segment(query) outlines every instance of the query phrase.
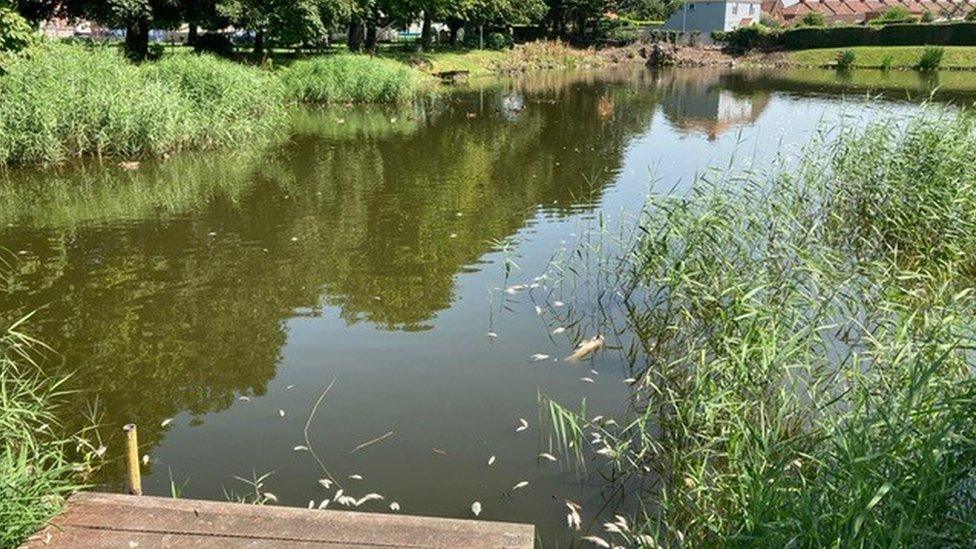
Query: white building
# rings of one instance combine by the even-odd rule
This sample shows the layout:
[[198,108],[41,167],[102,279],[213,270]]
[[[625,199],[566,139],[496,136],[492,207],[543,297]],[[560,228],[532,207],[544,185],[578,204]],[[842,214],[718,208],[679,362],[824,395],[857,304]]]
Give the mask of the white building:
[[761,0],[687,0],[680,9],[670,16],[662,27],[665,30],[688,32],[698,31],[707,36],[714,31],[729,31],[759,21],[761,16]]

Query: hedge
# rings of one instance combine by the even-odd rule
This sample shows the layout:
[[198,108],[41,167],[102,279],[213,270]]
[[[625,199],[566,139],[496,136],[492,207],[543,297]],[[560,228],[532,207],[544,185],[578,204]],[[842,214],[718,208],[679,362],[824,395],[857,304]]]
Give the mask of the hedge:
[[745,27],[731,32],[714,34],[715,39],[724,41],[732,49],[782,48],[791,50],[834,47],[875,46],[910,46],[931,45],[954,46],[976,46],[976,22],[956,22],[932,24],[896,24],[880,26],[808,27],[781,30],[771,29],[759,30],[758,26]]

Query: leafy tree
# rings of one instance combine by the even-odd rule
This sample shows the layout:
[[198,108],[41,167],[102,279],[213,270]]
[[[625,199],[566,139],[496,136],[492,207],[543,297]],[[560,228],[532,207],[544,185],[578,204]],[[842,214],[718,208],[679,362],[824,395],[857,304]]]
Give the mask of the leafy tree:
[[12,2],[0,1],[0,6],[6,5],[15,8],[17,12],[35,26],[44,21],[47,20],[61,12],[62,4],[59,0],[16,0]]
[[569,28],[573,27],[576,34],[582,36],[587,35],[591,24],[608,12],[613,11],[616,7],[616,0],[545,0],[548,10],[546,21],[551,33],[560,36],[565,36]]
[[817,27],[826,26],[826,18],[824,14],[819,12],[810,12],[801,17],[800,26]]
[[29,46],[34,41],[34,36],[33,29],[28,21],[11,8],[0,5],[0,53],[7,52],[17,52]]
[[669,2],[665,0],[621,0],[619,7],[620,13],[632,18],[642,20],[666,20],[681,2]]
[[129,58],[138,61],[146,59],[148,51],[149,28],[173,28],[182,20],[177,0],[66,0],[63,5],[68,15],[87,18],[109,26],[121,26],[126,29],[125,50]]
[[910,11],[905,6],[893,6],[876,18],[871,20],[870,24],[875,25],[879,25],[899,23],[913,23],[917,21],[916,17],[912,15]]

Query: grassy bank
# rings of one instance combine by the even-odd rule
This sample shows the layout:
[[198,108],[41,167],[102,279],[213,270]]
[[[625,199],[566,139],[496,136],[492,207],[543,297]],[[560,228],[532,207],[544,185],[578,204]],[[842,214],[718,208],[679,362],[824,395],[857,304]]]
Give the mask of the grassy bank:
[[[794,51],[786,53],[786,60],[793,65],[822,67],[833,66],[842,52],[849,51],[854,53],[853,67],[874,68],[915,69],[926,50],[926,46],[867,46],[865,47],[837,48],[828,48]],[[976,47],[964,46],[945,46],[940,68],[956,70],[976,70]]]
[[[87,458],[96,454],[88,443],[79,437],[63,437],[58,435],[59,427],[54,415],[60,395],[60,382],[45,378],[37,369],[32,360],[38,344],[17,331],[16,324],[0,336],[0,547],[16,547],[32,534],[60,509],[65,497],[80,487],[80,474],[88,469]],[[81,461],[69,459],[68,454],[82,454]]]
[[639,514],[593,533],[617,543],[669,546],[969,546],[976,537],[976,382],[973,353],[976,258],[976,126],[969,116],[943,115],[899,124],[891,120],[863,130],[833,129],[808,148],[797,163],[766,174],[713,172],[700,178],[690,195],[654,197],[649,205],[636,242],[603,288],[622,288],[623,299],[606,297],[603,310],[612,311],[632,365],[632,416],[615,424],[572,413],[550,402],[552,422],[568,456],[581,444],[591,448],[580,459],[596,461],[601,472],[642,502]]
[[380,103],[393,103],[405,101],[413,96],[424,82],[420,72],[394,60],[351,55],[341,55],[298,61],[282,72],[281,81],[286,97],[299,102],[312,103],[350,103],[357,102]]

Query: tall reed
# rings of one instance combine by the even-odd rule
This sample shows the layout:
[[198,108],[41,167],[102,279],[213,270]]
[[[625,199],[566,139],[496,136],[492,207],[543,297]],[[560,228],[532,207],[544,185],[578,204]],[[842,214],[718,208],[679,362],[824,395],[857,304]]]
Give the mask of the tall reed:
[[63,379],[49,379],[39,371],[34,359],[42,344],[21,333],[17,321],[0,336],[0,547],[16,547],[32,534],[60,509],[65,497],[82,486],[84,473],[89,469],[91,459],[98,453],[81,434],[70,436],[63,435],[55,416],[58,401],[64,393],[62,389]]
[[655,546],[968,546],[976,540],[976,381],[974,375],[973,225],[976,221],[976,173],[970,160],[976,152],[976,131],[969,115],[941,115],[824,133],[797,162],[766,175],[711,172],[703,175],[689,194],[652,197],[635,242],[606,285],[623,289],[624,300],[605,304],[625,326],[622,340],[633,367],[632,416],[618,425],[590,419],[549,402],[556,434],[586,430],[593,437],[586,456],[642,503],[632,521],[607,525],[600,534],[609,540]]
[[311,103],[393,103],[407,100],[416,94],[424,78],[420,72],[396,61],[372,57],[349,55],[341,55],[298,61],[284,71],[281,78],[287,97],[295,101]]

